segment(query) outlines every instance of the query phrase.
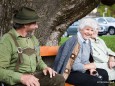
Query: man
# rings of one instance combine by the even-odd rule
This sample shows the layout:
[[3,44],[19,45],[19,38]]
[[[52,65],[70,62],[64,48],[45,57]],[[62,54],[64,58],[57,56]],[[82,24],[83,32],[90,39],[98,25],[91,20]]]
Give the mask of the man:
[[[39,44],[33,33],[38,27],[37,23],[38,17],[37,13],[32,9],[27,7],[23,7],[14,15],[13,19],[14,23],[13,27],[15,27],[9,31],[9,32],[5,34],[1,40],[0,45],[0,82],[2,82],[7,85],[23,86],[27,85],[25,86],[64,86],[64,78],[49,67],[45,64],[39,55]],[[41,71],[43,72],[40,72]]]
[[[95,29],[98,28],[97,22],[94,20],[90,18],[85,18],[80,21],[80,22],[78,31],[77,36],[73,36],[60,47],[59,51],[54,63],[54,67],[55,71],[56,71],[61,74],[65,77],[66,81],[67,82],[76,86],[78,85],[79,86],[108,86],[108,84],[104,83],[104,81],[108,82],[108,75],[106,71],[102,69],[96,69],[96,67],[94,63],[90,63],[89,59],[91,51],[90,48],[91,48],[89,40],[91,37]],[[99,72],[99,76],[98,74]],[[97,74],[94,74],[95,73]]]

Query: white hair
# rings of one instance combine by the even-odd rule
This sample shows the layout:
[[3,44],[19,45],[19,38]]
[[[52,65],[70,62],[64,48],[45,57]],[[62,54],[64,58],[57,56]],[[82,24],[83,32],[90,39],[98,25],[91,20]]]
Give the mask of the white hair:
[[91,27],[92,29],[96,30],[100,28],[98,22],[92,18],[84,18],[80,20],[78,28],[78,31],[80,31],[80,29],[83,29],[87,26]]

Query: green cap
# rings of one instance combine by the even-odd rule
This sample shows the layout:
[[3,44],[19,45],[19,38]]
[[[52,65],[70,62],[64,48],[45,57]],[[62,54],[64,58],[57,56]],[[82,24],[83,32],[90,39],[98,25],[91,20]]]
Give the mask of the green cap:
[[34,12],[36,11],[32,9],[27,7],[23,7],[14,15],[13,20],[15,23],[24,24],[26,24],[38,21],[38,16],[36,12]]

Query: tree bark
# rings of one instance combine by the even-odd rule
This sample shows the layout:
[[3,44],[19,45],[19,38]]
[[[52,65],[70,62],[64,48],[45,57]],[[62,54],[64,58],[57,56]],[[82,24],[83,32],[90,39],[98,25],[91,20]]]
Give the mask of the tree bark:
[[0,26],[1,34],[3,34],[10,30],[11,29],[12,23],[11,18],[12,20],[12,17],[15,12],[15,10],[17,10],[22,6],[27,6],[33,8],[37,11],[39,18],[38,25],[39,27],[35,34],[36,36],[39,40],[41,45],[50,45],[50,46],[54,45],[58,45],[60,38],[65,31],[66,31],[67,27],[75,21],[80,19],[85,16],[89,13],[96,7],[99,5],[100,1],[101,0],[1,0],[0,3]]

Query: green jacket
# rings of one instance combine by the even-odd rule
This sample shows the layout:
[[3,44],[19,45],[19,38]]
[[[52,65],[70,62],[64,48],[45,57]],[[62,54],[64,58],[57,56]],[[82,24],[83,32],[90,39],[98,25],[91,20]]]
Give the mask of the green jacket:
[[[3,82],[7,83],[8,84],[13,85],[17,83],[20,83],[20,79],[22,74],[25,73],[32,73],[36,71],[42,70],[46,67],[48,66],[43,62],[43,61],[39,55],[39,44],[36,38],[34,37],[36,36],[29,37],[25,37],[27,38],[22,37],[17,33],[15,29],[11,29],[9,32],[13,34],[16,38],[16,40],[21,48],[22,49],[30,48],[34,49],[35,48],[37,52],[35,55],[35,53],[31,55],[22,54],[23,56],[23,63],[19,65],[19,69],[16,71],[15,69],[18,57],[18,55],[17,50],[18,50],[16,45],[15,45],[14,41],[11,36],[10,34],[6,33],[2,38],[0,42],[0,81]],[[37,56],[37,60],[36,58]]]

